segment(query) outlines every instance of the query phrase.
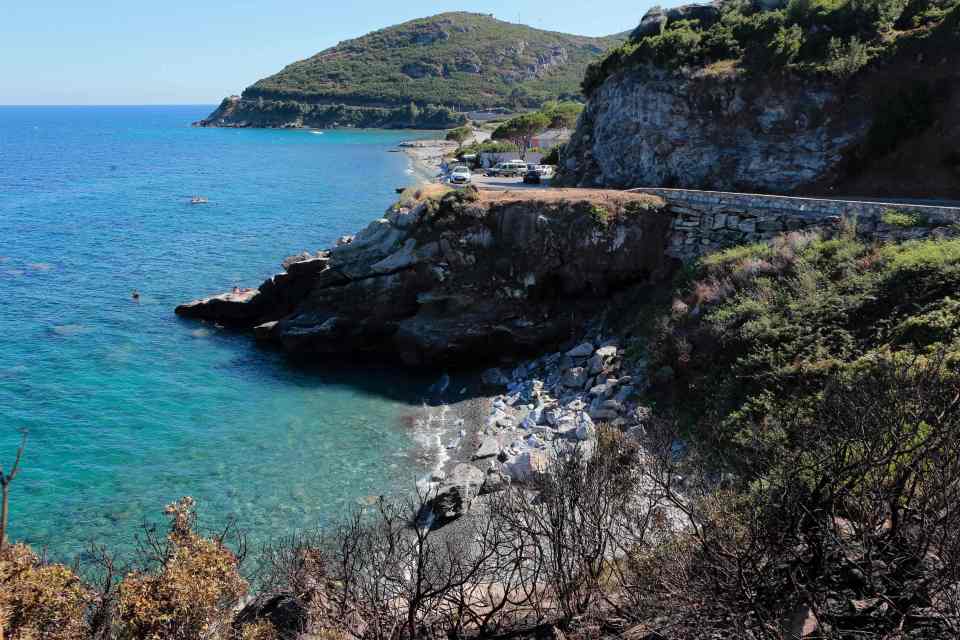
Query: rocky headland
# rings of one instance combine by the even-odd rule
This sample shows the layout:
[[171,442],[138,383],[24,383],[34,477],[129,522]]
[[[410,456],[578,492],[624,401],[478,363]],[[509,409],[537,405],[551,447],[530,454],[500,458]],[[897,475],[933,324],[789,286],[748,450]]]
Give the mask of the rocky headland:
[[[576,448],[589,455],[595,446],[598,424],[609,424],[626,431],[641,428],[648,411],[637,402],[647,380],[643,363],[627,364],[620,343],[597,322],[616,292],[665,280],[680,262],[667,254],[673,220],[664,200],[652,195],[625,192],[565,189],[506,192],[448,191],[436,184],[405,192],[398,203],[354,237],[343,237],[330,249],[286,258],[282,272],[254,289],[242,289],[178,306],[177,314],[253,331],[255,336],[301,358],[368,357],[421,367],[458,367],[479,371],[485,363],[499,365],[482,373],[471,396],[437,393],[433,401],[452,402],[423,408],[415,422],[433,471],[423,479],[431,496],[427,518],[442,526],[462,515],[479,495],[513,484],[539,481],[559,456]],[[446,387],[450,380],[444,374],[437,386]]]
[[675,262],[664,253],[672,223],[662,200],[651,195],[608,191],[568,190],[509,192],[445,191],[437,185],[417,189],[355,236],[342,238],[330,249],[290,257],[282,263],[285,270],[253,290],[219,295],[180,305],[177,314],[253,331],[258,339],[274,343],[292,354],[308,357],[367,356],[429,367],[468,365],[538,354],[550,346],[577,337],[585,323],[616,290],[665,277]]

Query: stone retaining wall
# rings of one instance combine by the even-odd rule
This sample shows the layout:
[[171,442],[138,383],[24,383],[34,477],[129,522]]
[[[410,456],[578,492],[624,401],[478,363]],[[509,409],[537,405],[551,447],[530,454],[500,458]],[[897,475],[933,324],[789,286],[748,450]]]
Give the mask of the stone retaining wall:
[[[960,219],[960,207],[948,207],[868,202],[660,188],[639,188],[630,191],[654,194],[665,200],[674,216],[667,252],[670,256],[688,261],[722,248],[769,239],[785,231],[836,227],[844,220],[855,221],[858,234],[868,238],[902,240],[940,234],[953,234]],[[882,220],[883,214],[889,210],[917,215],[918,225],[907,227],[885,224]]]

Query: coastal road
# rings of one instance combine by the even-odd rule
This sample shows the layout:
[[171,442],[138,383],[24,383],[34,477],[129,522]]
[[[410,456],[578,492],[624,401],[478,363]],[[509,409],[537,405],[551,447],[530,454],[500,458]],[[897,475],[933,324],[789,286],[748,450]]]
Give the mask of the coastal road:
[[[810,196],[800,195],[794,197],[821,199],[900,205],[913,205],[943,207],[960,207],[960,201],[948,199],[932,199],[885,197],[846,196],[842,195],[818,196]],[[539,184],[524,184],[522,178],[489,177],[475,172],[472,177],[472,182],[478,189],[498,191],[528,189],[548,188],[552,182],[548,179]]]
[[475,172],[472,177],[472,181],[473,185],[482,190],[493,190],[498,191],[524,189],[533,189],[546,188],[550,186],[550,179],[543,180],[541,184],[524,184],[521,177],[510,178],[502,177],[489,177]]

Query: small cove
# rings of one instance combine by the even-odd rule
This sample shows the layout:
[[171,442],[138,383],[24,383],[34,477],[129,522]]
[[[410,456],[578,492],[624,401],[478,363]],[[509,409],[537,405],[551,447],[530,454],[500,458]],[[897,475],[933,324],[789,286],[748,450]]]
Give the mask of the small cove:
[[[285,255],[322,248],[369,223],[394,199],[394,188],[409,181],[407,156],[386,152],[400,141],[429,133],[345,130],[313,135],[310,131],[194,129],[188,123],[206,115],[211,107],[0,107],[0,299],[0,455],[8,465],[23,427],[31,433],[22,473],[12,489],[12,536],[60,558],[74,558],[92,539],[113,548],[129,548],[142,521],[159,521],[163,505],[185,494],[197,498],[203,524],[216,528],[235,518],[255,544],[299,530],[315,528],[368,496],[411,484],[422,470],[407,416],[418,407],[433,379],[383,366],[336,363],[298,364],[235,333],[174,317],[175,304],[236,285],[255,286],[278,269]],[[209,204],[190,206],[191,195],[207,196]]]

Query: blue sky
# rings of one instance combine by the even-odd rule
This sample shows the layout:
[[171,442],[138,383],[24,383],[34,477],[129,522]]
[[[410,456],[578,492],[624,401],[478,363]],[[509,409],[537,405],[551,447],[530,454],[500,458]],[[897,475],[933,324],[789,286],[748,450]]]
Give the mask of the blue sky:
[[341,40],[410,19],[446,11],[463,10],[493,14],[498,18],[546,29],[589,35],[605,35],[633,28],[654,0],[616,0],[600,3],[566,0],[481,0],[469,4],[428,2],[417,0],[336,0],[187,1],[183,0],[0,0],[0,104],[211,104],[298,59],[305,58]]

